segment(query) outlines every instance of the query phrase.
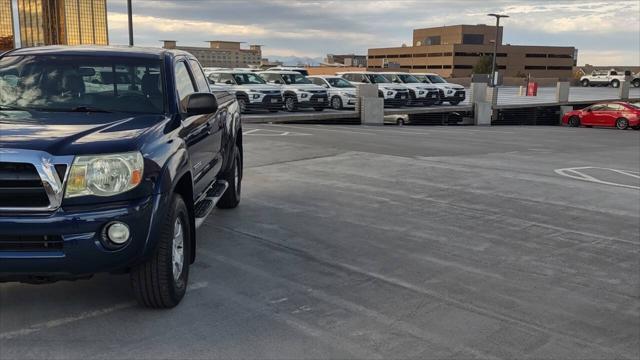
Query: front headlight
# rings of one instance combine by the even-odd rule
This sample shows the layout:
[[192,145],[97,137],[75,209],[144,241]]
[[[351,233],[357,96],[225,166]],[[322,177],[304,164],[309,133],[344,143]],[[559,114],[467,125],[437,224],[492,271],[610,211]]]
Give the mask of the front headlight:
[[67,182],[65,196],[67,198],[89,195],[102,196],[112,196],[125,192],[134,188],[141,183],[143,172],[143,158],[141,152],[131,152],[127,153],[102,155],[80,156],[76,157],[72,165]]

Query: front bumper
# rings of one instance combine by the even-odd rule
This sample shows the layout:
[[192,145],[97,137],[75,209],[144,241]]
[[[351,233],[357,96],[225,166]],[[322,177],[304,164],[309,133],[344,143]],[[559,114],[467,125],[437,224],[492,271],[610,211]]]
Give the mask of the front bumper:
[[281,110],[284,104],[283,101],[283,97],[280,95],[265,95],[260,99],[255,101],[253,100],[247,104],[247,109],[252,110]]
[[463,102],[466,98],[466,94],[464,90],[458,90],[451,94],[447,95],[442,99],[445,101]]
[[[123,271],[142,260],[156,244],[149,239],[157,239],[152,230],[163,216],[156,210],[164,207],[159,206],[163,195],[156,195],[125,203],[101,205],[97,207],[67,210],[59,209],[49,214],[0,214],[0,239],[12,239],[14,245],[17,238],[31,237],[32,239],[44,237],[62,239],[61,245],[50,249],[25,246],[16,249],[0,241],[0,281],[31,281],[35,278],[51,280],[88,276],[97,273]],[[122,221],[130,227],[131,240],[121,248],[114,250],[107,249],[101,240],[104,225],[113,221]]]
[[298,107],[305,108],[326,108],[329,104],[328,99],[328,95],[313,95],[306,98],[302,98],[298,95]]

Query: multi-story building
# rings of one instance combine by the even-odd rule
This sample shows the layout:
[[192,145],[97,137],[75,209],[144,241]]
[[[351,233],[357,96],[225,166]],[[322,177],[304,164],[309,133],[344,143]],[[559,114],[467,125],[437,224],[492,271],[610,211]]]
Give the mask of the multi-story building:
[[15,40],[13,18],[13,11],[12,7],[11,0],[0,0],[0,53],[7,50],[13,49],[15,46]]
[[17,0],[21,45],[23,47],[46,45],[79,45],[83,44],[108,45],[108,36],[106,0]]
[[367,56],[363,55],[345,54],[343,55],[327,54],[326,61],[327,64],[341,64],[350,67],[367,67]]
[[164,49],[177,49],[186,51],[195,56],[204,67],[216,67],[237,68],[253,66],[260,66],[262,57],[261,45],[250,45],[248,49],[241,49],[241,42],[225,41],[209,41],[210,47],[177,46],[177,42],[173,40],[162,40]]
[[573,47],[545,46],[537,46],[502,44],[503,28],[499,27],[496,32],[496,26],[478,25],[458,25],[434,28],[414,29],[412,46],[368,49],[368,67],[373,70],[388,68],[397,68],[412,72],[434,72],[446,77],[469,77],[481,56],[492,56],[494,49],[494,41],[498,42],[497,59],[497,69],[503,76],[512,77],[529,75],[536,77],[570,78],[577,59],[577,50]]

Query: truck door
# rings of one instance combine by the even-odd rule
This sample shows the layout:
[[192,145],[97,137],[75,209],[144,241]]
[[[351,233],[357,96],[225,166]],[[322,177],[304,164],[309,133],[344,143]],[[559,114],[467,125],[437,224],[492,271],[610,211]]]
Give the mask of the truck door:
[[216,157],[215,146],[210,140],[212,132],[211,126],[212,120],[216,114],[210,114],[190,116],[186,114],[184,101],[187,96],[198,91],[192,74],[185,58],[176,61],[174,68],[176,89],[178,97],[180,101],[180,110],[182,114],[182,123],[181,136],[184,140],[186,144],[190,159],[194,186],[194,195],[198,196],[208,188],[209,184],[215,180],[215,172],[211,171],[211,161]]

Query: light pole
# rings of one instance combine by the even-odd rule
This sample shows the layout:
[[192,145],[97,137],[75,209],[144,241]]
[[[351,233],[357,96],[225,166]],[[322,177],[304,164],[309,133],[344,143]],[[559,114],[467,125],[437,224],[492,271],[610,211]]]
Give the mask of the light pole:
[[496,84],[496,79],[495,75],[496,71],[496,60],[498,44],[500,18],[507,18],[510,16],[500,14],[490,13],[492,14],[487,14],[487,16],[495,17],[496,19],[496,32],[494,44],[494,48],[492,60],[491,77],[491,86],[495,86]]
[[129,46],[133,46],[134,45],[133,36],[133,30],[132,11],[132,0],[127,0],[128,21],[129,39]]

